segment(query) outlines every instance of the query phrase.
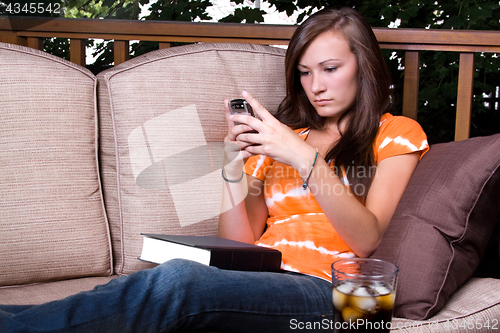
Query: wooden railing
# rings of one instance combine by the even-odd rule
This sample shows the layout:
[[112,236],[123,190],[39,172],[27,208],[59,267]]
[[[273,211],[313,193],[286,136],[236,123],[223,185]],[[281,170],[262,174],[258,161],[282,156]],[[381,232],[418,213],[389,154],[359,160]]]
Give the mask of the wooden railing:
[[[172,42],[235,42],[274,45],[286,45],[297,26],[283,25],[212,23],[174,22],[158,21],[95,20],[87,19],[73,19],[14,18],[0,17],[0,41],[42,49],[44,37],[70,38],[70,60],[85,67],[85,40],[90,39],[105,39],[114,40],[114,60],[115,66],[129,59],[129,40],[158,41],[161,48],[170,47]],[[462,140],[469,137],[470,127],[475,52],[489,52],[500,53],[500,31],[477,31],[373,28],[382,49],[405,50],[404,76],[403,115],[416,119],[417,115],[419,82],[419,52],[424,50],[460,52],[459,75],[457,94],[455,140]]]

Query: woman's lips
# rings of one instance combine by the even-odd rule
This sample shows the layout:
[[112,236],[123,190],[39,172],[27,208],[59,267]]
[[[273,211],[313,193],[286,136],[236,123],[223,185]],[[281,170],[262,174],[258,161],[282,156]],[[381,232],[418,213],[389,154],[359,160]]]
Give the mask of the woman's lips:
[[318,106],[323,106],[327,104],[332,100],[328,99],[317,99],[319,100],[315,100],[315,104],[320,105]]

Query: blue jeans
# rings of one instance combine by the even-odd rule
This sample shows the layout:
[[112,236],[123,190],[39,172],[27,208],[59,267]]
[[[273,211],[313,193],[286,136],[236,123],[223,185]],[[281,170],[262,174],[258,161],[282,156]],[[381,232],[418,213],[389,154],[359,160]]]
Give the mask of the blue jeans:
[[296,331],[311,332],[328,332],[333,325],[331,284],[318,278],[292,273],[247,272],[222,270],[185,260],[172,260],[154,268],[137,272],[125,277],[115,279],[105,285],[56,301],[34,306],[0,306],[0,333],[27,332],[166,332],[199,330],[225,332],[292,332]]

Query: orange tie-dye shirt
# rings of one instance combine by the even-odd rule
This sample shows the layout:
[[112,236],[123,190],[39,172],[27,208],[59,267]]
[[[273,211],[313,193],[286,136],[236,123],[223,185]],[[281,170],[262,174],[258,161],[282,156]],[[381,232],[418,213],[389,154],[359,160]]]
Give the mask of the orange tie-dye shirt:
[[[264,181],[264,194],[269,213],[266,230],[256,244],[261,246],[274,248],[282,252],[282,269],[311,275],[331,281],[331,264],[338,259],[356,257],[348,245],[341,239],[326,217],[321,208],[308,188],[304,190],[298,172],[290,166],[283,164],[263,155],[259,155],[249,159],[245,165],[245,173]],[[426,136],[419,124],[411,119],[386,113],[382,116],[378,133],[373,146],[376,164],[388,157],[420,151],[422,155],[429,149]],[[297,130],[300,136],[305,140],[308,130]],[[333,162],[329,165],[334,168]],[[346,180],[342,179],[345,185]],[[330,189],[335,191],[340,189]]]

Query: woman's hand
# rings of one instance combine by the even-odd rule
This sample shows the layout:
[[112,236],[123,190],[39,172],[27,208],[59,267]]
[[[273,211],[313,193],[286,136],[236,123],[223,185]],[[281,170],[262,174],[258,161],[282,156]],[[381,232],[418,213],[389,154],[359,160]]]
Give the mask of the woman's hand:
[[[245,124],[240,124],[236,125],[234,120],[232,120],[232,115],[230,111],[229,104],[229,100],[224,100],[224,104],[226,115],[226,120],[228,125],[229,131],[227,135],[224,140],[226,142],[235,143],[242,151],[250,144],[241,141],[237,141],[237,138],[240,134],[254,130]],[[247,152],[243,152],[243,157],[245,160],[251,156],[253,156],[253,154]],[[240,116],[243,117],[253,118],[254,117],[242,115]],[[236,147],[231,147],[234,148]]]
[[239,134],[252,130],[246,125],[235,125],[233,120],[231,120],[231,113],[229,107],[229,100],[225,99],[224,102],[226,117],[229,131],[224,140],[224,161],[223,163],[225,176],[229,179],[239,179],[243,168],[244,162],[253,155],[243,150],[248,144],[236,140]]
[[[220,237],[231,239],[252,244],[261,236],[265,228],[267,218],[269,214],[265,203],[263,187],[264,182],[254,177],[243,174],[244,160],[253,155],[245,150],[248,144],[237,140],[237,137],[244,132],[252,130],[248,125],[235,125],[231,119],[231,114],[229,110],[229,100],[224,100],[226,115],[229,131],[225,138],[224,153],[224,168],[223,166],[224,177],[233,181],[225,182],[223,188],[223,192],[221,212],[218,227]],[[251,207],[247,211],[247,207]]]
[[[242,123],[243,125],[234,126],[230,131],[237,143],[243,152],[243,156],[249,156],[262,154],[280,162],[294,167],[301,175],[305,176],[309,169],[316,153],[315,149],[308,144],[296,133],[291,129],[279,121],[271,114],[254,98],[248,93],[244,91],[242,95],[252,107],[255,113],[259,116],[261,120],[250,116],[242,115],[233,115],[229,117],[230,121]],[[256,130],[259,133],[245,133],[252,129]]]

